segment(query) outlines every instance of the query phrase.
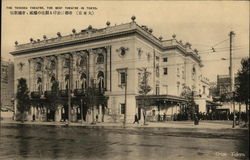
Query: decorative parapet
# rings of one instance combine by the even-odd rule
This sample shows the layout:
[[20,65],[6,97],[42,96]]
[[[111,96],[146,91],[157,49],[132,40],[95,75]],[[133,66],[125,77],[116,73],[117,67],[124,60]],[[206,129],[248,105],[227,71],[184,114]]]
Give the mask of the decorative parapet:
[[152,33],[152,29],[148,28],[144,26],[140,26],[133,20],[132,22],[124,24],[112,26],[110,26],[110,21],[107,26],[107,27],[99,29],[96,29],[92,27],[92,26],[85,29],[78,33],[76,33],[75,29],[72,30],[73,34],[62,36],[60,32],[57,33],[57,37],[48,39],[45,35],[43,39],[44,40],[36,41],[32,40],[30,43],[22,44],[18,44],[17,42],[15,46],[16,50],[10,53],[13,55],[26,52],[54,47],[65,45],[80,43],[84,41],[94,40],[102,38],[110,37],[120,35],[131,33],[137,33],[141,35],[150,41],[161,49],[166,49],[170,47],[177,47],[184,52],[186,52],[190,54],[199,61],[200,61],[200,57],[190,48],[192,47],[188,47],[181,42],[176,40],[176,34],[172,35],[173,39],[169,40],[163,40],[155,37]]

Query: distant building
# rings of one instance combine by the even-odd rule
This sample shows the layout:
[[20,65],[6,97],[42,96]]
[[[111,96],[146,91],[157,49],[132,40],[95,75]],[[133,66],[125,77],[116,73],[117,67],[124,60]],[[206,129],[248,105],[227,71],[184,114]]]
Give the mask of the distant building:
[[[222,105],[219,107],[216,108],[219,110],[228,110],[229,112],[233,112],[233,107],[230,102],[229,99],[231,98],[230,90],[230,76],[228,75],[217,75],[217,88],[216,92],[218,94],[215,96],[217,101],[220,101]],[[236,104],[236,111],[245,111],[245,104],[240,104],[235,102]],[[234,78],[236,79],[237,75],[235,73]],[[236,82],[237,84],[236,80],[233,82]]]
[[14,110],[14,105],[13,101],[14,95],[14,63],[10,61],[2,61],[1,64],[2,65],[1,68],[1,101],[2,117],[7,116],[8,113],[5,112],[13,112]]
[[[81,109],[81,99],[85,101],[86,88],[91,85],[91,79],[97,83],[97,87],[102,93],[94,110],[83,110],[84,114],[84,121],[93,115],[100,118],[105,115],[105,119],[122,121],[125,112],[126,113],[128,122],[133,122],[135,114],[142,115],[142,107],[144,98],[150,101],[148,108],[154,108],[148,110],[147,114],[154,116],[165,113],[170,116],[180,112],[181,108],[185,107],[186,99],[181,96],[184,86],[188,86],[191,90],[195,92],[195,100],[199,105],[200,111],[206,112],[207,101],[208,97],[209,82],[206,78],[202,76],[201,69],[203,67],[201,59],[197,50],[192,48],[190,43],[185,43],[177,40],[174,34],[170,40],[163,40],[162,37],[157,38],[152,34],[153,30],[144,25],[140,26],[135,21],[135,17],[133,17],[132,22],[113,26],[108,22],[106,27],[99,29],[93,28],[91,25],[77,33],[73,28],[72,34],[62,36],[59,31],[56,38],[47,38],[45,35],[43,40],[35,40],[31,38],[29,43],[23,44],[16,43],[16,49],[10,53],[14,56],[15,68],[15,92],[19,78],[26,78],[33,102],[39,102],[39,106],[33,106],[28,114],[30,120],[32,116],[40,120],[45,120],[51,113],[55,121],[59,121],[66,118],[67,120],[68,108],[67,90],[70,86],[72,95],[72,112],[73,121],[79,120]],[[52,85],[55,81],[59,81],[59,88],[62,103],[58,104],[56,111],[49,110],[46,106],[48,96],[52,94],[51,89]],[[139,94],[139,86],[141,82],[143,74],[143,68],[147,68],[150,73],[148,83],[151,87],[151,90],[146,97]],[[125,84],[127,78],[127,103],[125,109]],[[84,102],[83,103],[83,108],[88,108]],[[160,108],[166,108],[161,111]],[[69,85],[69,78],[71,82]]]

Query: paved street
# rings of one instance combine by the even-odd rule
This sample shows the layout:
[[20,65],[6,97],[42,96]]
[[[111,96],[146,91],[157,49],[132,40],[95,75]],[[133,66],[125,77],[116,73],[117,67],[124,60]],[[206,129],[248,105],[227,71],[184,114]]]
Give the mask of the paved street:
[[92,159],[110,159],[114,160],[127,159],[131,160],[136,159],[150,160],[155,159],[167,159],[171,160],[180,159],[200,159],[204,160],[219,159],[225,160],[236,159],[248,159],[249,155],[248,149],[249,147],[248,140],[248,130],[244,129],[214,128],[194,128],[189,121],[185,123],[190,128],[156,127],[129,127],[125,129],[116,127],[75,127],[68,127],[61,125],[36,125],[26,124],[26,125],[10,123],[3,123],[1,128],[0,145],[0,159]]

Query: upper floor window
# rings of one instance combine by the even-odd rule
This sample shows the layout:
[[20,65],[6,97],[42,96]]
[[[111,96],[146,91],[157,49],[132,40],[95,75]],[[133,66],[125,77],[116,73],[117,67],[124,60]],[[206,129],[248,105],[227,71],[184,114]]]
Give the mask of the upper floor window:
[[168,62],[168,58],[166,57],[164,57],[163,60],[163,62]]
[[56,64],[55,60],[51,60],[50,63],[50,69],[52,70],[56,69]]
[[66,76],[65,74],[65,89],[68,90],[69,84],[68,86],[69,82],[69,79],[70,77],[68,73]]
[[179,78],[180,74],[180,68],[177,68],[177,75]]
[[87,62],[86,57],[81,57],[79,65],[81,67],[86,66]]
[[205,94],[206,87],[204,85],[203,88],[203,94]]
[[41,71],[42,69],[42,64],[39,62],[37,62],[36,65],[36,71]]
[[39,92],[42,92],[42,81],[41,77],[38,77],[37,81],[37,85],[38,87],[37,88]]
[[98,85],[99,89],[103,89],[104,87],[104,73],[101,71],[99,71],[97,76],[98,80]]
[[168,68],[163,68],[163,74],[166,75],[168,74]]
[[103,54],[98,54],[97,60],[97,64],[103,64],[104,62],[104,58]]
[[157,83],[156,88],[156,95],[159,95],[160,93],[159,83],[158,85]]
[[192,73],[192,78],[194,81],[196,74],[196,70],[193,66]]
[[159,61],[159,57],[157,56],[156,55],[156,60]]
[[126,83],[126,73],[125,72],[121,72],[120,75],[120,84],[123,85]]
[[86,89],[87,85],[87,77],[85,73],[82,73],[80,78],[81,80],[81,89]]
[[125,85],[126,83],[127,77],[127,73],[126,69],[117,69],[118,73],[118,81],[119,85],[118,83],[119,87],[120,87]]
[[156,68],[156,77],[159,77],[159,65],[157,65]]
[[69,58],[65,58],[64,61],[64,66],[63,64],[64,68],[69,68],[70,64],[70,59]]

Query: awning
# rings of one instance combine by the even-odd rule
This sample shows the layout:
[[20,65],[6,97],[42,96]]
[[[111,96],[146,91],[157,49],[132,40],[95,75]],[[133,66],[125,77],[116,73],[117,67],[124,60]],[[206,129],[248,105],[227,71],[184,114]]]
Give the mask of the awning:
[[216,102],[211,101],[207,100],[206,101],[206,105],[209,106],[222,106],[222,105]]
[[185,104],[187,101],[188,100],[182,97],[170,95],[139,95],[135,97],[137,98],[136,99],[138,103],[141,103],[141,101],[145,100],[151,104],[165,103],[166,101],[166,103],[170,102],[175,103],[181,103]]

